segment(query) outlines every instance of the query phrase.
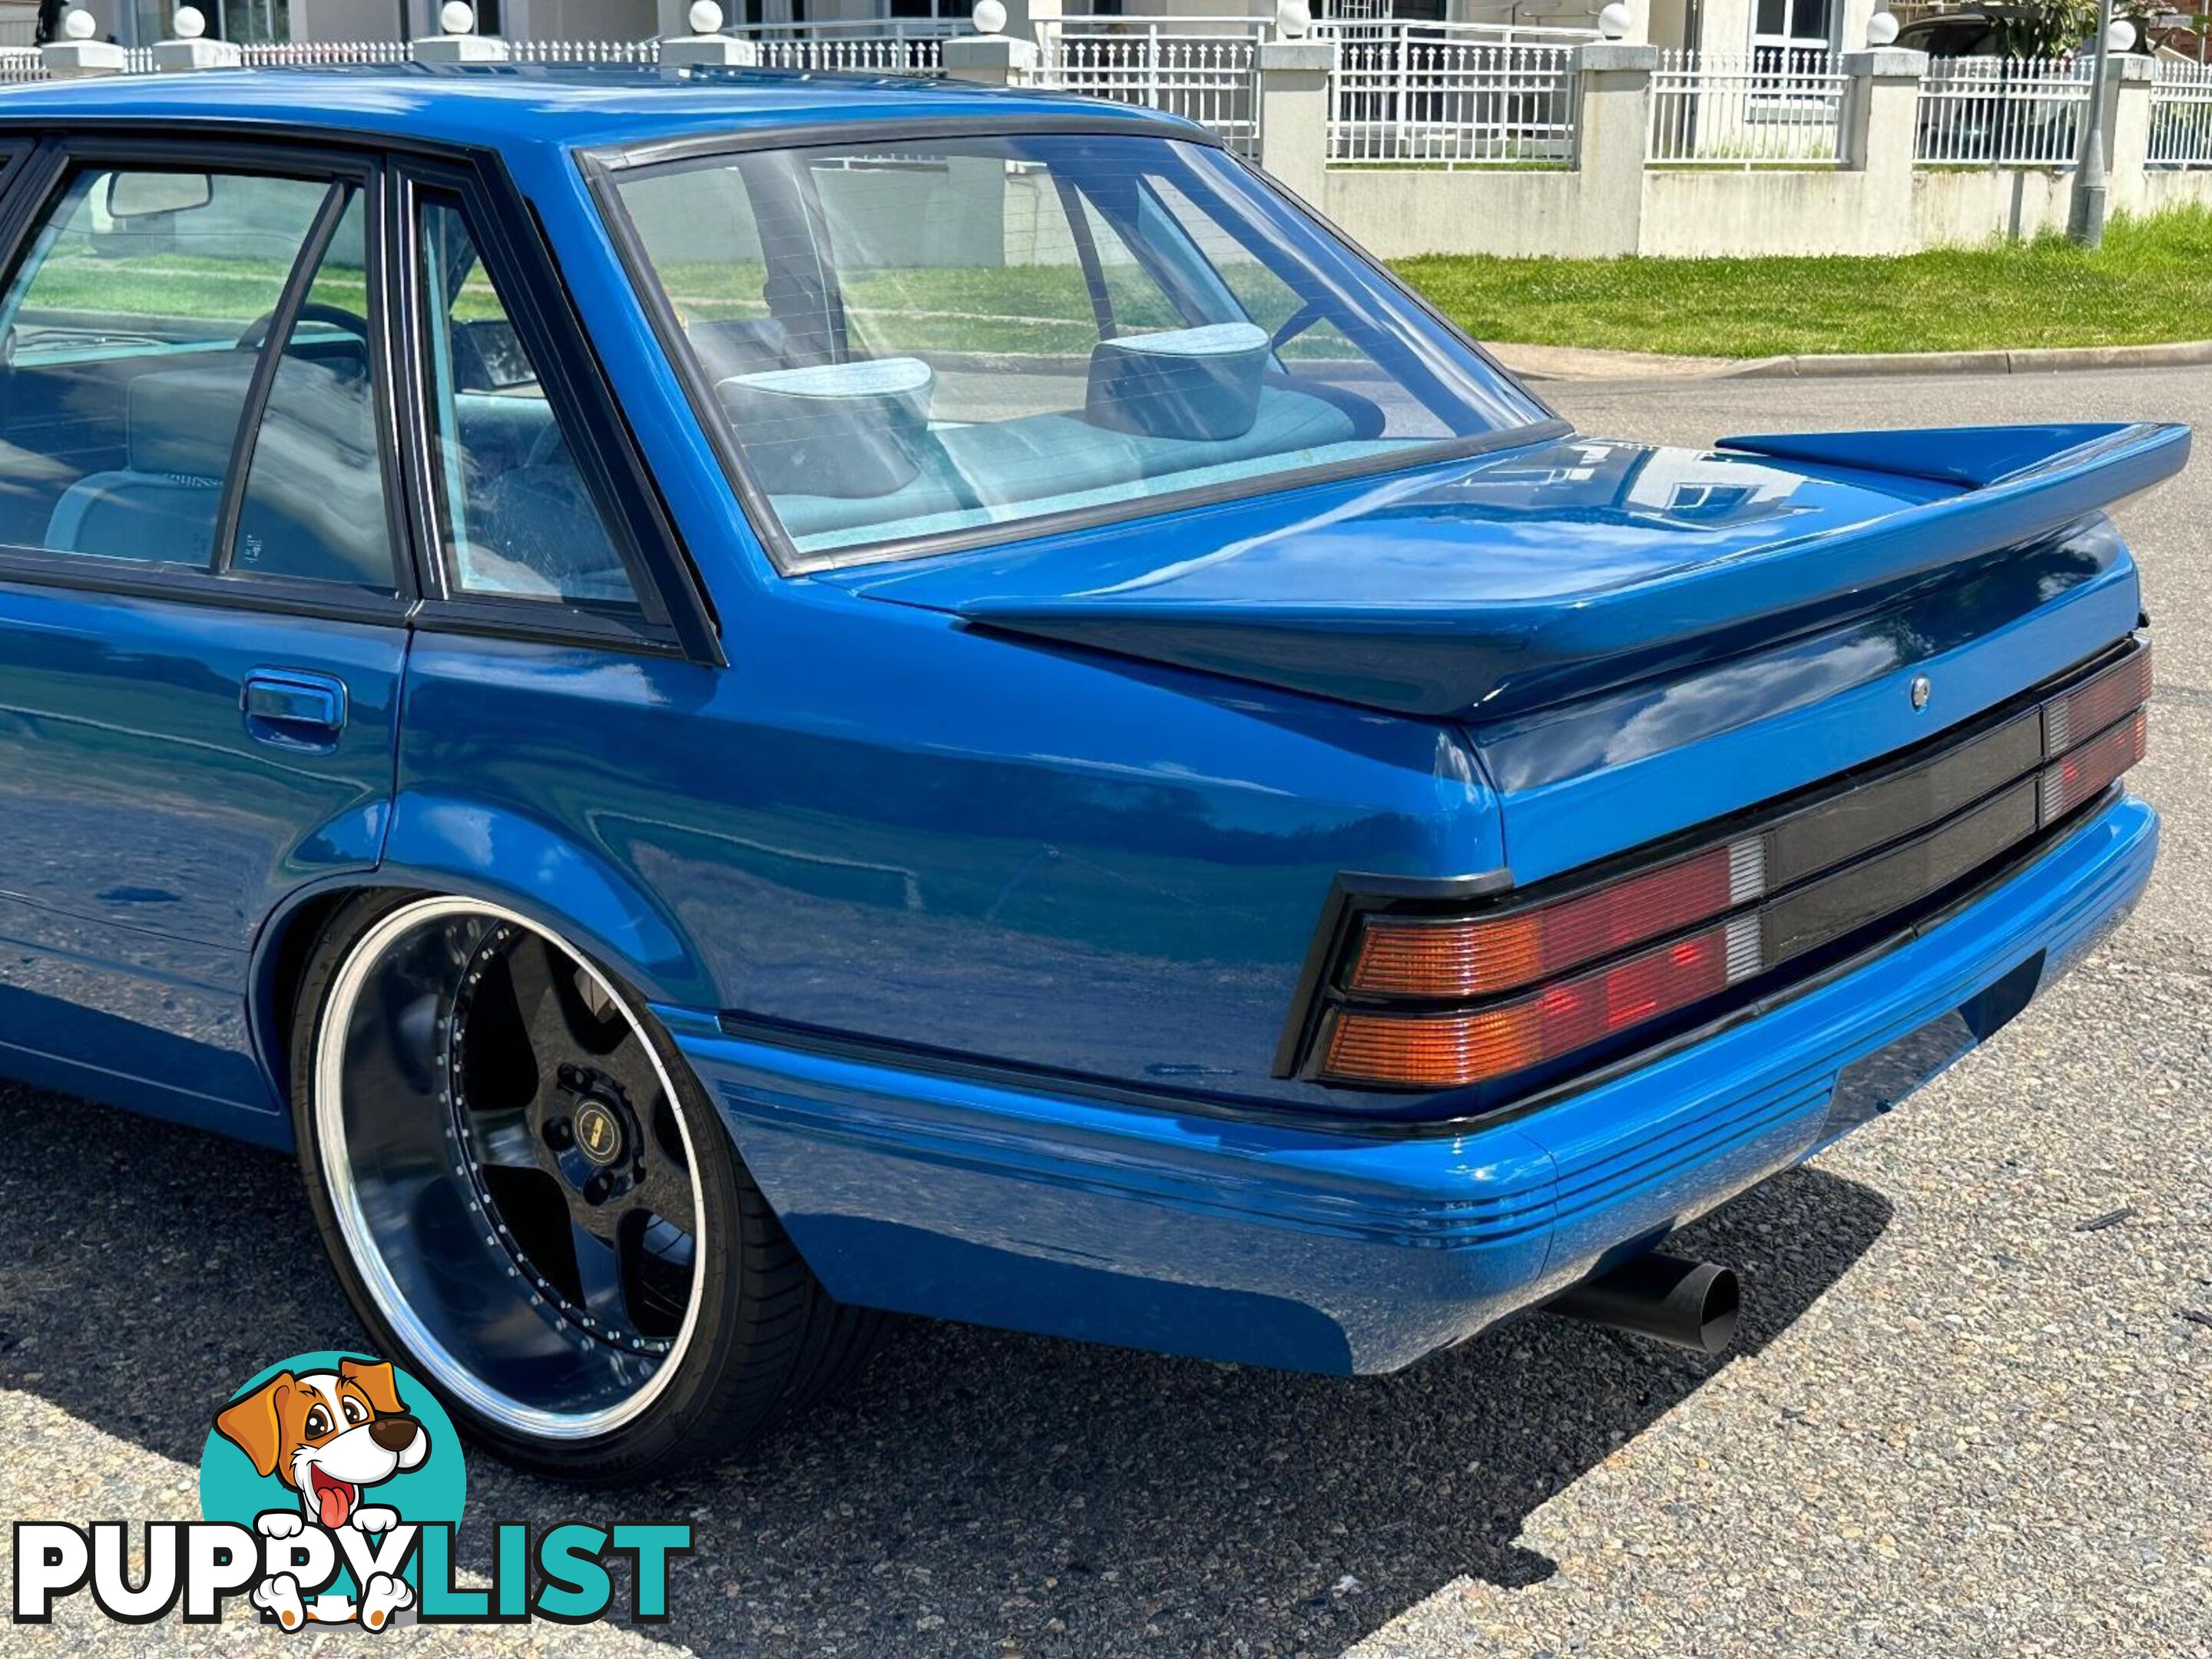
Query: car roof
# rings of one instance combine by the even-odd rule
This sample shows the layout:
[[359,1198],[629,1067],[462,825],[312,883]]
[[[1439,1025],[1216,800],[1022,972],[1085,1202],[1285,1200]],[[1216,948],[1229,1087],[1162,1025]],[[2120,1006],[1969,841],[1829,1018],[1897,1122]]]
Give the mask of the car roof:
[[888,130],[923,122],[1082,118],[1176,137],[1200,136],[1201,128],[1157,112],[1060,94],[1010,91],[957,82],[823,72],[708,69],[664,73],[656,68],[405,64],[321,69],[277,68],[106,77],[15,87],[0,94],[0,131],[48,128],[58,120],[154,125],[203,124],[298,129],[304,136],[337,132],[498,149],[545,145],[585,149],[792,127],[879,123]]

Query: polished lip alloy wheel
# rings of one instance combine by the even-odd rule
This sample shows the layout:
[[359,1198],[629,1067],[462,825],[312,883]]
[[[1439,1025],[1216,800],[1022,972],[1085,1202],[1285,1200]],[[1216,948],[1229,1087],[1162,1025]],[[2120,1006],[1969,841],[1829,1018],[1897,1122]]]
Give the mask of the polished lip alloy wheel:
[[708,1243],[690,1125],[661,1055],[618,991],[576,950],[522,915],[477,900],[441,897],[409,902],[374,922],[349,953],[330,988],[316,1041],[313,1115],[327,1188],[348,1251],[372,1302],[428,1376],[491,1422],[518,1434],[556,1439],[592,1438],[635,1419],[668,1385],[697,1325]]

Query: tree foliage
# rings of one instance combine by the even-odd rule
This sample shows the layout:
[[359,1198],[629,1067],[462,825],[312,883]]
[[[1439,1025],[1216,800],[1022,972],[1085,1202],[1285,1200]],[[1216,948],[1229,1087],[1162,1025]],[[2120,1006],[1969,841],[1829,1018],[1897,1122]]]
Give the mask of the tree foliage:
[[[2100,13],[2098,0],[2039,0],[1994,19],[2000,48],[2007,56],[2024,58],[2066,57],[2086,48],[2093,50]],[[2144,0],[2114,0],[2113,16],[2134,23],[2141,37],[2157,9]]]

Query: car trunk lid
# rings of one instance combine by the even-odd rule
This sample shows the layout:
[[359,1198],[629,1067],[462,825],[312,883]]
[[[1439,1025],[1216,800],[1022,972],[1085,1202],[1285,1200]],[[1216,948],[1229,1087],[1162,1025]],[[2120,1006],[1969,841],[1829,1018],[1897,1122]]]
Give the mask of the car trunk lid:
[[944,609],[978,627],[1227,675],[1459,726],[1470,735],[1504,800],[1509,857],[1519,884],[1772,798],[1934,735],[2089,657],[2136,623],[2134,568],[2100,510],[2177,471],[2188,454],[2187,428],[2141,423],[1741,437],[1703,453],[1568,436],[1401,474],[1316,487],[908,564],[864,567],[830,577],[872,598]]

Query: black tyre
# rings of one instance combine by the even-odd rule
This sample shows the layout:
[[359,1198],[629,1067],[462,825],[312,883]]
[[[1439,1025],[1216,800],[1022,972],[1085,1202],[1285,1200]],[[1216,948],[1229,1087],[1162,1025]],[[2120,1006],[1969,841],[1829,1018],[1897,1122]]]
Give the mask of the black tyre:
[[454,1418],[500,1455],[547,1475],[587,1481],[645,1480],[679,1460],[694,1467],[848,1380],[865,1360],[879,1318],[830,1298],[795,1252],[688,1068],[638,997],[616,977],[523,916],[472,899],[374,892],[341,906],[314,948],[300,994],[292,1057],[293,1112],[310,1204],[348,1297],[385,1353],[433,1389]]

